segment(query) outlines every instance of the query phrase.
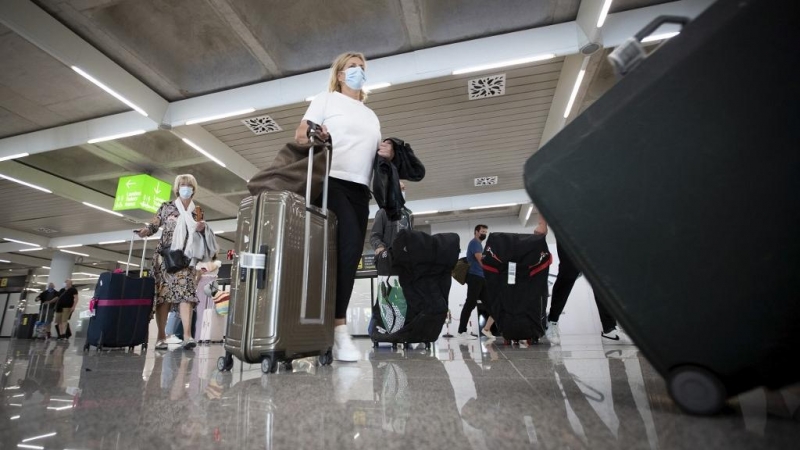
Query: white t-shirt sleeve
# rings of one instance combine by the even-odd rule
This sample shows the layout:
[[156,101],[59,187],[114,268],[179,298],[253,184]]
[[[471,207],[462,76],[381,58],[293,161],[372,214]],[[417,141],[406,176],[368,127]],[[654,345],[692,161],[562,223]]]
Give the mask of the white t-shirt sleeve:
[[303,122],[310,120],[317,124],[323,124],[325,117],[325,107],[328,101],[329,92],[322,92],[314,97],[302,119]]

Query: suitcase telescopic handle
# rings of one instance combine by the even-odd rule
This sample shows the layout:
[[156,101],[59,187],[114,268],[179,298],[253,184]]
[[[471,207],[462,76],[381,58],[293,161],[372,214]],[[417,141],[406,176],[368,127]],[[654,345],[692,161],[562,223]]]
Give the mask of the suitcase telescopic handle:
[[686,17],[676,16],[664,15],[658,17],[652,21],[640,31],[633,36],[627,39],[609,54],[607,58],[615,70],[616,74],[620,77],[624,76],[637,67],[643,60],[647,58],[647,54],[642,45],[642,41],[649,36],[661,26],[665,24],[678,24],[684,26],[689,23],[690,19]]
[[[306,120],[308,127],[307,132],[311,145],[309,148],[306,190],[306,211],[312,214],[318,215],[327,220],[328,180],[332,155],[332,149],[330,135],[326,141],[322,141],[319,137],[319,133],[322,131],[322,127],[312,121]],[[326,159],[325,174],[323,178],[323,194],[322,211],[321,213],[312,209],[311,189],[313,178],[313,163],[315,148],[321,145],[326,153]]]

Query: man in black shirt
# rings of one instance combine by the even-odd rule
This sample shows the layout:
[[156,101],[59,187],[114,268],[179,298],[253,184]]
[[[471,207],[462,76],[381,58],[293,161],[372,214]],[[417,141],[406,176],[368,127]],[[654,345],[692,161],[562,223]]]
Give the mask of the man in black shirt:
[[65,287],[56,302],[55,326],[58,334],[58,340],[68,339],[71,334],[69,331],[68,322],[72,312],[75,308],[78,297],[78,293],[77,288],[73,287],[71,278],[65,281]]

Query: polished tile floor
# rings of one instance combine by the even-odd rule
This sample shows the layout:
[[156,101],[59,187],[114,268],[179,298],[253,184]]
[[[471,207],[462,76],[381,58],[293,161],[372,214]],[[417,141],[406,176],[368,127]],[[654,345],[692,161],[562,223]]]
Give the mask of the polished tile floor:
[[363,350],[362,362],[319,367],[309,360],[295,361],[291,372],[282,367],[277,374],[262,375],[258,367],[238,363],[231,374],[216,371],[216,358],[223,353],[220,345],[201,346],[193,350],[83,353],[81,339],[69,343],[0,340],[0,356],[7,355],[0,381],[3,397],[0,406],[0,448],[63,449],[362,449],[580,449],[584,448],[661,449],[750,448],[769,449],[800,449],[800,386],[777,392],[753,391],[732,400],[724,414],[709,419],[683,415],[667,396],[664,382],[634,347],[602,345],[599,336],[563,336],[562,346],[537,345],[526,348],[511,348],[479,341],[439,340],[434,351],[373,349],[368,340],[355,340]]

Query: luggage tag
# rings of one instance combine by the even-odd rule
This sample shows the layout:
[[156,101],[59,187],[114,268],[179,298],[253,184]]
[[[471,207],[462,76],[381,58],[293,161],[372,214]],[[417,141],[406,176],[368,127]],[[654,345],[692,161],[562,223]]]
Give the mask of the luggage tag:
[[508,265],[508,279],[507,284],[511,285],[515,284],[516,272],[516,266],[517,266],[515,262],[509,262]]

